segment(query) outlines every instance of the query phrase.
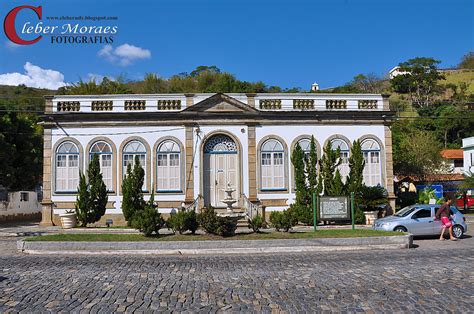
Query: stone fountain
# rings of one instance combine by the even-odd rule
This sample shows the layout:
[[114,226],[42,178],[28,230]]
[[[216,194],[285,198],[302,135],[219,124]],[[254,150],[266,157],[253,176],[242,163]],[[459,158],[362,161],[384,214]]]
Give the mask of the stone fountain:
[[227,189],[225,190],[226,196],[224,200],[221,201],[227,205],[227,213],[233,213],[233,210],[232,205],[238,201],[232,197],[232,193],[236,190],[232,188],[229,182],[227,185]]
[[227,184],[227,189],[225,190],[226,196],[226,197],[221,201],[227,205],[227,209],[225,213],[218,213],[217,215],[231,220],[233,223],[237,224],[237,221],[245,217],[245,213],[240,213],[234,212],[233,207],[233,203],[234,205],[237,201],[237,200],[233,198],[232,193],[236,191],[236,190],[231,187],[230,183]]

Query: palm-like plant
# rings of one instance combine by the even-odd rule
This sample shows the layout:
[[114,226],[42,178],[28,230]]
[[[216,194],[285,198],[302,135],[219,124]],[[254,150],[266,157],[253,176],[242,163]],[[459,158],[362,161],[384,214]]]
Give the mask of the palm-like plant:
[[374,211],[378,210],[380,205],[388,204],[388,195],[386,189],[379,185],[375,186],[369,186],[363,185],[359,191],[360,201],[359,205],[366,211]]
[[474,173],[473,173],[469,171],[468,172],[464,174],[464,181],[461,185],[461,188],[466,190],[473,189],[474,189]]

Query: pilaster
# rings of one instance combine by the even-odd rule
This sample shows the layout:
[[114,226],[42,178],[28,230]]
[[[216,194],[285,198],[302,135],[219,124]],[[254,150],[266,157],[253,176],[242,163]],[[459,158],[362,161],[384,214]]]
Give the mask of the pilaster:
[[249,199],[252,203],[258,201],[257,194],[257,159],[256,136],[256,126],[248,126],[248,166],[249,172],[248,176],[249,184]]
[[392,141],[392,134],[391,130],[389,126],[384,126],[385,144],[385,156],[386,160],[385,164],[386,170],[386,184],[385,184],[392,209],[395,210],[395,200],[396,198],[394,192],[394,183],[393,164]]
[[47,130],[45,127],[44,132],[43,157],[43,191],[42,212],[42,219],[40,223],[41,226],[53,226],[52,218],[53,204],[51,200],[52,193],[51,189],[52,189],[52,130],[48,128]]
[[193,130],[193,126],[185,126],[185,145],[186,165],[185,169],[186,169],[185,195],[185,203],[189,203],[194,201],[194,151]]

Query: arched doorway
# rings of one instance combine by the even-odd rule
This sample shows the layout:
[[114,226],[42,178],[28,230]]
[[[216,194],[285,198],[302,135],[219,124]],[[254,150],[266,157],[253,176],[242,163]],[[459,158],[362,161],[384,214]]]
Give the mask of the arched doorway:
[[239,185],[239,173],[238,150],[236,142],[230,136],[223,134],[217,134],[212,136],[205,142],[203,151],[204,155],[203,172],[204,178],[204,200],[205,206],[212,206],[218,208],[227,206],[222,201],[225,197],[225,192],[228,183],[235,191],[232,196],[237,200],[240,194]]

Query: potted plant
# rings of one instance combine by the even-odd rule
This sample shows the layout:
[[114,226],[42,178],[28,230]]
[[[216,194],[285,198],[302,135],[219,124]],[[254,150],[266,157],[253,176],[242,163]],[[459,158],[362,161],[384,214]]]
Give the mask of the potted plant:
[[366,220],[366,225],[371,225],[377,219],[382,206],[388,204],[387,191],[383,187],[379,185],[375,186],[368,186],[362,185],[360,192],[360,201],[359,206],[364,212]]
[[76,217],[74,210],[66,210],[64,214],[63,214],[58,215],[60,216],[61,222],[63,229],[68,229],[73,228],[75,227],[77,222]]

